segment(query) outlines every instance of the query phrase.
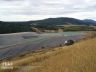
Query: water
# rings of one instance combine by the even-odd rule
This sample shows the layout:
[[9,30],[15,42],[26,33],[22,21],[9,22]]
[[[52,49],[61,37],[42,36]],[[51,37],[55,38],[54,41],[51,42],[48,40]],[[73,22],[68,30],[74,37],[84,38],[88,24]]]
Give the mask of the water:
[[80,31],[76,31],[78,32],[63,32],[60,34],[64,34],[66,36],[73,36],[78,35],[82,35],[86,32]]
[[57,36],[58,35],[71,36],[82,35],[87,32],[83,31],[79,31],[73,32],[69,31],[71,32],[65,32],[53,33],[45,33],[45,35]]
[[31,33],[31,32],[24,35],[25,34],[21,35],[23,33],[19,34],[19,33],[15,35],[13,34],[3,35],[5,34],[0,35],[0,47],[10,45],[17,44],[25,42],[29,42],[32,41],[32,42],[36,41],[40,39],[40,40],[51,37],[65,36],[72,36],[81,35],[85,33],[83,32],[80,31],[76,32],[66,32],[52,33],[43,33],[38,35],[38,37],[34,38],[34,37],[30,39],[31,38],[27,39],[24,39],[23,36],[31,36],[35,35]]

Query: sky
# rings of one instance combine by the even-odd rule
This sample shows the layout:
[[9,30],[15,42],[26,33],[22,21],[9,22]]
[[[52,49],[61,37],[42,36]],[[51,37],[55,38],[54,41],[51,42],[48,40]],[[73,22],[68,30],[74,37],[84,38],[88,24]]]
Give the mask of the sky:
[[68,17],[80,19],[91,19],[96,20],[96,0],[0,0],[0,21],[22,21],[37,20],[48,18],[64,17]]

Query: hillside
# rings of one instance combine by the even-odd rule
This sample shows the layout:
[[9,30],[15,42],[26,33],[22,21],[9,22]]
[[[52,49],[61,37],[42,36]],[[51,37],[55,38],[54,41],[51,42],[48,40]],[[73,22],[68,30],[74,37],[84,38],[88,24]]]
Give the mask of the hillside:
[[96,22],[93,20],[89,21],[88,18],[86,21],[84,20],[77,19],[73,18],[61,17],[59,18],[50,18],[46,19],[33,22],[34,23],[38,25],[42,24],[53,25],[64,25],[68,24],[79,25],[96,25]]
[[[96,26],[96,21],[92,20],[87,20],[89,19],[85,20],[81,20],[73,18],[61,17],[59,18],[51,18],[40,20],[33,21],[29,21],[15,22],[6,22],[0,21],[0,34],[6,33],[10,33],[23,32],[28,32],[32,31],[32,27],[34,27],[42,30],[42,29],[46,30],[44,29],[49,30],[53,30],[51,29],[56,30],[60,28],[63,28],[64,31],[81,31],[81,30],[85,31],[94,30],[94,28],[89,26]],[[66,25],[71,26],[73,27],[69,27],[65,28],[67,27],[64,28],[64,25]],[[72,26],[73,24],[75,27]]]
[[24,55],[16,58],[14,58],[10,61],[13,62],[16,66],[20,65],[22,67],[12,70],[12,72],[95,72],[96,70],[96,37],[95,39],[91,39],[83,41],[76,43],[75,44],[71,46],[66,46],[52,49],[36,52],[38,53]]
[[82,21],[89,22],[90,24],[93,23],[94,23],[95,25],[96,21],[90,19],[86,19]]
[[25,24],[38,25],[64,25],[68,24],[79,25],[96,25],[96,21],[89,19],[82,20],[73,18],[63,17],[59,17],[57,18],[49,18],[41,20],[29,21],[13,22],[6,22],[0,21],[0,25],[2,23],[17,24]]

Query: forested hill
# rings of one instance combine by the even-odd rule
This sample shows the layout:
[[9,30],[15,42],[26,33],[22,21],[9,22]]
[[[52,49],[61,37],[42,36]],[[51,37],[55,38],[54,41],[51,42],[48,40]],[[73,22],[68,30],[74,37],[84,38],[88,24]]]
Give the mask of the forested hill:
[[50,18],[42,20],[32,22],[39,25],[41,24],[42,25],[62,25],[67,24],[80,25],[96,25],[96,21],[88,19],[84,20],[81,20],[73,18],[62,17],[60,18]]
[[40,20],[33,21],[29,21],[15,22],[6,22],[0,21],[0,25],[1,23],[8,24],[29,24],[42,25],[62,25],[67,24],[71,24],[75,25],[73,24],[78,25],[96,25],[96,21],[89,19],[81,20],[73,18],[61,17],[59,18],[51,18]]
[[57,27],[59,25],[84,25],[88,26],[92,25],[96,25],[96,21],[87,19],[85,20],[81,20],[73,18],[61,17],[59,18],[51,18],[40,20],[33,21],[29,21],[15,22],[8,22],[0,21],[0,33],[10,33],[19,32],[32,31],[31,29],[32,27],[41,28],[45,28],[49,29],[51,26],[51,29],[53,29]]
[[27,32],[32,31],[29,23],[27,22],[0,22],[0,34],[9,33],[24,32],[26,32],[29,31]]

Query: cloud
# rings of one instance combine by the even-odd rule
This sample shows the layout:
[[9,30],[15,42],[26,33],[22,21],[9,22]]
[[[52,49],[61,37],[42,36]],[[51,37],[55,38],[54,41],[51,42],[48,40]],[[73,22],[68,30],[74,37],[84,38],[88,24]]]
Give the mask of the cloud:
[[[96,9],[95,11],[96,5],[96,1],[94,0],[79,0],[81,1],[75,0],[34,0],[36,1],[32,0],[0,0],[0,19],[3,20],[8,17],[10,16],[10,20],[13,19],[11,20],[15,19],[13,20],[17,19],[16,20],[35,19],[33,20],[37,19],[41,19],[49,17],[57,17],[64,16],[78,18],[82,19],[85,18],[92,18],[96,19],[94,15],[93,16],[93,12],[96,13]],[[40,16],[42,17],[39,17]],[[81,17],[82,16],[84,17]]]

